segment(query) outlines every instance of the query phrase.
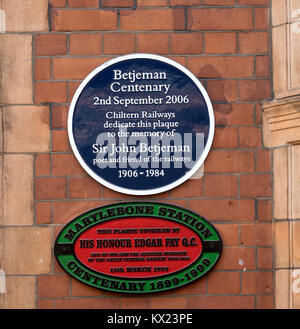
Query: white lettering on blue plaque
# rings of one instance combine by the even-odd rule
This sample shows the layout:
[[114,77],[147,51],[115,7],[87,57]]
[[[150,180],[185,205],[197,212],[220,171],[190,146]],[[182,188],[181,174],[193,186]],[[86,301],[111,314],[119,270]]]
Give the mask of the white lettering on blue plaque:
[[210,100],[204,88],[198,79],[183,66],[162,56],[146,54],[132,54],[113,59],[98,67],[86,77],[77,90],[71,103],[68,120],[68,129],[70,144],[77,159],[86,172],[97,181],[110,189],[123,193],[135,195],[149,195],[163,192],[176,187],[191,177],[202,165],[210,149],[214,134],[214,115]]

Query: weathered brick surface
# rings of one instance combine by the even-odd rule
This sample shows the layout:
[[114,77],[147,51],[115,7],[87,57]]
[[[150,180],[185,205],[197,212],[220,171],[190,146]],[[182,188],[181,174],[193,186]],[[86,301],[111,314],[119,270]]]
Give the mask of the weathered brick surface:
[[223,254],[214,271],[192,284],[169,293],[141,297],[118,295],[96,290],[66,276],[55,260],[49,272],[37,277],[38,308],[255,308],[272,308],[274,295],[272,272],[273,259],[272,236],[272,153],[263,147],[260,102],[271,97],[270,66],[269,0],[113,0],[49,0],[51,20],[48,30],[37,31],[32,38],[33,51],[34,103],[50,105],[50,121],[51,137],[50,150],[42,151],[34,156],[35,223],[50,227],[55,237],[63,226],[78,215],[89,209],[109,203],[140,199],[119,193],[102,186],[87,175],[71,152],[67,134],[67,119],[70,102],[81,81],[94,69],[108,60],[119,55],[138,52],[161,54],[178,62],[192,71],[204,85],[212,101],[216,123],[213,145],[204,165],[204,175],[201,179],[189,180],[171,191],[141,199],[166,202],[181,205],[201,214],[214,224],[222,236],[224,247]]

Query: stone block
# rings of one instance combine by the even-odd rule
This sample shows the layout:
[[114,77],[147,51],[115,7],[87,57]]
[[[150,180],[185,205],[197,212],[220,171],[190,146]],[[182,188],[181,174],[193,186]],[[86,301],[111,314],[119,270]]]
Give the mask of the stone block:
[[9,32],[16,32],[47,31],[49,30],[48,17],[48,0],[22,0],[24,1],[16,0],[2,0],[1,3],[2,4],[1,9],[5,11],[6,17],[6,30]]
[[32,104],[33,100],[32,75],[32,35],[24,34],[0,34],[0,40],[2,56],[0,63],[1,73],[0,88],[1,86],[1,104]]
[[51,228],[47,227],[6,227],[4,230],[4,269],[7,274],[13,274],[32,275],[49,273],[51,270],[52,240],[52,233]]
[[34,221],[33,208],[33,156],[29,155],[24,155],[10,154],[4,156],[4,170],[3,189],[4,195],[3,202],[4,224],[9,226],[18,225],[33,225]]
[[288,215],[288,152],[287,148],[280,148],[274,150],[273,158],[274,164],[274,219],[287,219]]
[[32,309],[36,308],[35,303],[36,305],[36,279],[31,276],[8,276],[6,282],[6,293],[4,296],[4,309]]
[[4,134],[5,138],[4,145],[4,152],[10,152],[22,153],[29,152],[48,152],[50,148],[49,113],[49,108],[46,106],[13,106],[3,108]]

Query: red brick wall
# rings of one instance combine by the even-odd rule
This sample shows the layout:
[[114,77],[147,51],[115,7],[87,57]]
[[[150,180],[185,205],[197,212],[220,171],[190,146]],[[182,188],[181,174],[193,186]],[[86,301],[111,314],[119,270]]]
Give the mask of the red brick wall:
[[169,57],[190,69],[203,83],[213,103],[216,122],[216,131],[212,149],[205,163],[205,176],[198,180],[190,180],[171,191],[145,198],[178,204],[199,212],[215,225],[223,238],[224,252],[214,271],[187,287],[165,293],[148,296],[130,296],[105,292],[88,287],[67,276],[53,258],[52,273],[38,277],[38,307],[43,308],[227,308],[274,308],[271,205],[272,191],[271,153],[263,147],[262,137],[260,101],[271,97],[270,70],[269,0],[49,0],[50,10],[50,32],[36,34],[34,40],[35,80],[35,104],[50,104],[52,149],[50,153],[37,154],[35,161],[35,220],[37,225],[45,225],[53,228],[53,240],[64,224],[82,212],[99,205],[137,198],[110,191],[87,176],[73,155],[68,142],[66,123],[69,104],[76,89],[83,78],[97,66],[118,55],[137,52],[145,52],[159,54]]

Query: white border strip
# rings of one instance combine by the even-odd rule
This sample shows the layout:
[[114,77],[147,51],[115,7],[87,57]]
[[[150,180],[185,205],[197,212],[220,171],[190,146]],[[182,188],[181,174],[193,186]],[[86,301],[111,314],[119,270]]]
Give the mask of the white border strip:
[[[151,195],[165,192],[178,186],[194,175],[204,162],[210,150],[213,141],[215,126],[214,114],[212,104],[206,91],[200,82],[192,73],[179,63],[162,56],[150,54],[137,53],[139,54],[131,54],[118,57],[108,61],[98,67],[85,78],[79,86],[75,93],[70,106],[68,117],[68,133],[69,139],[73,152],[83,169],[93,178],[101,184],[109,188],[118,192],[133,195]],[[149,190],[136,190],[127,188],[123,188],[108,182],[97,175],[87,166],[78,151],[74,139],[72,126],[75,107],[78,99],[86,85],[101,71],[112,65],[130,59],[152,59],[166,63],[177,68],[190,77],[202,93],[208,108],[210,127],[208,139],[203,152],[201,156],[192,169],[182,177],[176,181],[163,187]]]

